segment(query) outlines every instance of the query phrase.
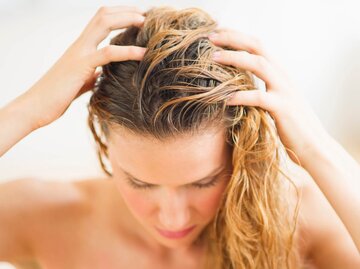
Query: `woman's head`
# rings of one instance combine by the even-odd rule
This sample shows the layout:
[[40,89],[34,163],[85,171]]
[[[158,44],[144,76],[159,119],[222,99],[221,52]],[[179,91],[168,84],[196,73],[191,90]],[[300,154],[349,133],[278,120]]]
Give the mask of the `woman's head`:
[[[225,106],[226,97],[235,89],[248,89],[253,87],[252,77],[244,72],[240,73],[232,67],[220,67],[211,60],[211,53],[218,49],[205,36],[216,28],[216,23],[205,13],[195,8],[178,12],[167,8],[150,10],[146,15],[146,19],[142,28],[133,27],[112,39],[111,43],[115,45],[135,45],[149,48],[142,62],[131,61],[112,63],[103,67],[104,74],[97,90],[91,98],[90,107],[101,123],[107,142],[106,154],[111,164],[113,179],[118,182],[123,196],[129,207],[141,222],[148,222],[146,227],[153,226],[172,231],[182,230],[196,224],[202,228],[214,217],[226,180],[224,174],[231,175],[231,137],[231,127],[238,110],[243,108]],[[221,171],[222,183],[208,189],[184,188],[186,183],[201,179],[220,166],[228,169]],[[135,190],[123,179],[127,177],[125,171],[140,180],[162,186],[144,191]],[[176,186],[177,194],[170,195],[162,187]],[[179,203],[175,206],[188,206],[177,212],[175,220],[172,210],[174,203]],[[187,196],[180,204],[177,195]],[[197,212],[189,212],[193,206]],[[166,240],[174,244],[178,240]],[[226,81],[230,86],[220,85]]]
[[[216,252],[219,258],[217,262],[221,268],[228,268],[231,264],[236,267],[257,268],[276,264],[278,268],[285,264],[285,260],[278,259],[288,254],[291,242],[289,225],[282,206],[281,183],[278,176],[279,168],[278,143],[275,129],[269,115],[258,107],[226,106],[227,97],[234,91],[255,89],[252,73],[233,67],[218,64],[211,59],[212,52],[222,49],[213,45],[205,36],[216,29],[217,24],[208,14],[196,8],[180,10],[165,7],[151,9],[146,14],[146,20],[141,28],[131,27],[111,40],[112,45],[134,45],[148,48],[142,61],[113,62],[103,67],[103,73],[89,104],[89,124],[98,146],[98,154],[102,167],[115,181],[128,207],[143,226],[166,246],[175,247],[191,243],[203,229],[209,245],[209,251]],[[189,237],[178,240],[169,240],[159,235],[154,228],[170,230],[180,230],[196,224],[197,228]],[[216,184],[208,188],[196,188],[193,182],[206,176],[212,172],[219,172]],[[135,189],[134,183],[142,184],[135,179],[158,186],[146,189]],[[105,165],[104,159],[108,159],[112,172]],[[272,254],[278,258],[269,258],[269,248]],[[200,183],[210,183],[210,179],[205,180]]]
[[[163,245],[170,248],[184,248],[195,242],[199,235],[205,227],[214,217],[222,195],[231,175],[231,149],[225,141],[223,130],[208,130],[201,134],[182,136],[170,139],[165,142],[139,136],[123,129],[112,132],[108,147],[109,157],[113,174],[113,178],[123,198],[129,209],[142,226],[159,242]],[[181,238],[169,238],[161,234],[157,229],[172,231],[182,231],[196,224],[192,232]]]

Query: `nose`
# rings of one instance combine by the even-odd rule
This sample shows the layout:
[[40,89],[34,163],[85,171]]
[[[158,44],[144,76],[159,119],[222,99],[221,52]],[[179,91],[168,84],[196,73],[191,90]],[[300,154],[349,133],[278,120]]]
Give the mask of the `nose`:
[[161,227],[160,228],[172,231],[177,231],[185,229],[189,227],[190,223],[190,212],[186,195],[186,193],[181,190],[178,190],[169,188],[165,189],[164,187],[162,195],[163,199],[161,199],[159,207],[159,215],[158,215]]

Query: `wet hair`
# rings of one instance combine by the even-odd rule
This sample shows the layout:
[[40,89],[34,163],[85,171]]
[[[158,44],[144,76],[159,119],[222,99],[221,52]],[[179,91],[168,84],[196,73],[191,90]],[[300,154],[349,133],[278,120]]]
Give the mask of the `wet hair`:
[[294,242],[296,223],[299,207],[297,202],[294,215],[289,212],[289,204],[284,186],[284,179],[288,180],[298,192],[294,183],[281,169],[280,158],[282,147],[271,115],[259,107],[241,106],[227,106],[226,101],[232,92],[251,90],[257,88],[253,74],[246,70],[219,64],[213,61],[211,56],[214,51],[228,49],[215,46],[206,36],[217,28],[217,23],[209,14],[198,8],[190,8],[179,10],[166,6],[149,9],[142,27],[131,26],[110,40],[112,45],[134,45],[148,48],[142,61],[134,61],[112,62],[103,66],[103,72],[93,91],[88,107],[89,112],[88,123],[95,140],[100,164],[105,173],[112,176],[104,162],[108,157],[107,139],[113,128],[121,127],[138,135],[164,141],[168,139],[175,139],[181,135],[190,135],[206,131],[210,128],[226,128],[226,142],[231,146],[233,170],[214,219],[204,230],[204,237],[207,241],[208,253],[206,259],[208,268],[298,268],[299,264],[298,252]]

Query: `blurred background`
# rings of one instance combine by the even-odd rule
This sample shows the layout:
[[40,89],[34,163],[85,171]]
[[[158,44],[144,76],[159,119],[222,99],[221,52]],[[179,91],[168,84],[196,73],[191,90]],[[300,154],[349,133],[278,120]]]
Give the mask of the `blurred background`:
[[[215,18],[221,27],[229,27],[259,37],[268,49],[282,64],[311,105],[329,133],[339,141],[356,159],[360,160],[360,31],[359,1],[304,0],[298,1],[275,0],[229,1],[184,1],[104,1],[90,0],[64,1],[26,0],[0,0],[0,75],[1,79],[0,98],[0,106],[4,105],[27,90],[50,68],[66,49],[79,35],[100,6],[123,5],[135,5],[145,9],[160,5],[169,5],[177,8],[196,7],[202,8]],[[76,100],[62,117],[50,125],[35,131],[26,137],[0,158],[0,182],[20,178],[31,177],[49,180],[78,180],[103,174],[96,158],[95,144],[86,123],[87,113],[86,106],[90,96],[90,92]],[[98,48],[105,46],[116,32],[115,30]]]

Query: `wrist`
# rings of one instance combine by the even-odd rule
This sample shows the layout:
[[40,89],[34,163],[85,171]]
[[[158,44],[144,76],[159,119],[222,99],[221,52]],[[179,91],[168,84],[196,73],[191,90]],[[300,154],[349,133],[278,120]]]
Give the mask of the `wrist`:
[[300,161],[302,165],[306,170],[310,169],[310,167],[315,165],[315,167],[320,160],[325,160],[329,159],[333,155],[331,152],[334,148],[336,142],[328,133],[324,133],[323,135],[318,137],[317,141],[313,143],[309,147],[309,148],[303,155],[299,156]]
[[32,109],[31,102],[23,95],[21,95],[0,109],[0,126],[4,127],[0,129],[0,157],[13,147],[14,145],[33,131],[38,128],[36,122]]
[[19,96],[15,99],[9,104],[8,109],[11,114],[16,119],[20,122],[21,122],[25,131],[26,129],[29,133],[41,127],[39,124],[38,115],[38,111],[39,107],[35,100],[34,101],[28,93],[27,91]]

